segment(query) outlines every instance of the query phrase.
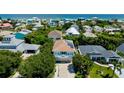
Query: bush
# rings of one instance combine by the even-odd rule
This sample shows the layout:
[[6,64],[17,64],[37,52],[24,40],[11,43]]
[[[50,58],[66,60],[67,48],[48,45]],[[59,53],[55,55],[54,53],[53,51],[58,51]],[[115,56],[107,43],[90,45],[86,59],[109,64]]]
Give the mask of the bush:
[[[78,72],[78,73],[81,73],[79,75],[82,75],[82,77],[87,77],[88,74],[89,74],[89,72],[91,70],[92,64],[94,63],[90,59],[88,56],[81,56],[82,55],[77,54],[73,57],[73,66],[74,66],[74,69],[76,73]],[[78,74],[77,75],[78,75]]]
[[[26,60],[25,61],[19,68],[19,70],[20,74],[24,77],[31,78],[49,78],[53,76],[54,75],[55,67],[55,59],[51,52],[50,47],[48,44],[44,44],[46,45],[42,45],[44,46],[40,48],[42,49],[41,51],[39,54],[35,55],[30,57]],[[45,48],[43,49],[41,48]]]
[[17,69],[21,61],[21,57],[20,59],[21,53],[18,52],[16,53],[13,52],[2,50],[0,52],[0,77],[4,78],[8,77],[13,73],[15,69]]
[[2,41],[3,37],[1,35],[0,37],[0,41]]

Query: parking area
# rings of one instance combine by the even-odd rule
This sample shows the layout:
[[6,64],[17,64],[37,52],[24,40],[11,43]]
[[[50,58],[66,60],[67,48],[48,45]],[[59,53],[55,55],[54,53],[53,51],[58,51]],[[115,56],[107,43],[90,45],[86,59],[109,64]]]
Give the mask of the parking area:
[[72,64],[73,63],[56,63],[56,67],[55,78],[74,78],[75,76],[74,70]]

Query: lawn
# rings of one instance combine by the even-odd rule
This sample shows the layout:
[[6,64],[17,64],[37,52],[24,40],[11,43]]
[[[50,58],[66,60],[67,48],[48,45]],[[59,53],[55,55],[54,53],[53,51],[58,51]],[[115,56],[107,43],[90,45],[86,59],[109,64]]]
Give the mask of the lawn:
[[[98,65],[94,63],[89,75],[90,78],[102,78],[109,77],[107,78],[112,77],[112,74],[113,72],[111,68],[103,67]],[[115,73],[113,77],[113,78],[117,78],[118,77]],[[101,71],[101,72],[100,73],[100,71]],[[103,74],[100,74],[101,73]]]

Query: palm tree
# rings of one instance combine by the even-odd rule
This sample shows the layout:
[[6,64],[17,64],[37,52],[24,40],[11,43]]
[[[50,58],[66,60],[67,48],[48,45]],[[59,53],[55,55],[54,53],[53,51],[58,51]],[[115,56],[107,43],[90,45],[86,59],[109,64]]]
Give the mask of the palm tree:
[[112,63],[114,67],[113,70],[112,78],[114,76],[115,70],[117,70],[121,73],[119,74],[123,73],[121,71],[121,63],[117,61],[113,61]]

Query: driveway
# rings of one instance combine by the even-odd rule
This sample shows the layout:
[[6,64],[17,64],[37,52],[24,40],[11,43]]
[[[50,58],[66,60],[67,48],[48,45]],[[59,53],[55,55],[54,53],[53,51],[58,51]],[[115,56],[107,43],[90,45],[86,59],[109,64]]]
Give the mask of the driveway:
[[75,76],[75,74],[73,68],[72,63],[56,63],[56,67],[55,78],[74,78]]
[[121,71],[121,75],[120,72],[117,70],[115,70],[115,72],[119,77],[120,78],[124,78],[124,69],[122,67]]

